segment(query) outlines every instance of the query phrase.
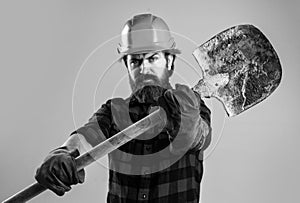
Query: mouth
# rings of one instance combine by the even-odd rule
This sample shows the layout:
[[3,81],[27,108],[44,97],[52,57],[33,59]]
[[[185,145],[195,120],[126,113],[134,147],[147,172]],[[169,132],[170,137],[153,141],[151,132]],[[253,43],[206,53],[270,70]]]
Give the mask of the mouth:
[[144,86],[150,86],[155,85],[159,85],[157,81],[153,79],[145,79],[147,80],[143,80],[141,84]]
[[154,80],[150,78],[148,79],[143,80],[144,83],[154,83]]
[[157,79],[155,76],[151,75],[144,75],[139,77],[138,77],[136,81],[136,85],[141,87],[153,85],[159,85],[158,77]]

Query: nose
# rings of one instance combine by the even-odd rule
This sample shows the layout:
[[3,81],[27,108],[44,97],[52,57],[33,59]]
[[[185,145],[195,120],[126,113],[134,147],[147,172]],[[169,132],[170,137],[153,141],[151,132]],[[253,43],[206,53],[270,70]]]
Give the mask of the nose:
[[143,60],[143,64],[142,62],[141,67],[140,73],[143,74],[149,74],[151,71],[151,65],[147,60]]

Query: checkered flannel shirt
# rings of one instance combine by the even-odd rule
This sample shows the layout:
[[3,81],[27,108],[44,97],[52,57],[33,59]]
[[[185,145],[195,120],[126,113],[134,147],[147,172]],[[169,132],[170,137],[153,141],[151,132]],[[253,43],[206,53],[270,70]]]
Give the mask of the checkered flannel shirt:
[[[158,135],[148,140],[144,139],[134,139],[109,154],[109,184],[107,202],[112,203],[150,202],[156,203],[161,202],[181,203],[194,202],[199,202],[200,198],[200,185],[203,173],[203,167],[202,160],[203,150],[210,144],[211,133],[209,133],[205,140],[202,139],[198,142],[205,142],[197,145],[202,149],[195,147],[189,150],[182,156],[178,160],[171,164],[167,158],[161,160],[159,164],[169,164],[161,170],[156,170],[150,165],[138,163],[137,157],[141,157],[135,155],[147,155],[159,152],[167,147],[170,143],[169,135],[164,129]],[[118,99],[109,100],[93,115],[85,125],[71,134],[79,133],[83,135],[90,144],[94,146],[106,139],[112,136],[120,131],[113,119],[111,109],[112,103],[124,103],[124,100],[117,98]],[[138,103],[131,99],[126,99],[125,102],[129,106],[130,118],[135,122],[146,116],[148,111],[149,105]],[[210,111],[201,99],[200,113],[202,120],[210,126]],[[122,106],[114,105],[115,107],[122,108]],[[117,109],[118,112],[123,110]]]

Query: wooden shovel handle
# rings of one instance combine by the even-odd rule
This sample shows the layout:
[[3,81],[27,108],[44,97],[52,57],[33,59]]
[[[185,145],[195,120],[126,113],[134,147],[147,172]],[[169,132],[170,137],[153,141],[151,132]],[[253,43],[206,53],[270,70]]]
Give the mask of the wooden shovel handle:
[[[166,123],[166,115],[162,109],[158,109],[146,117],[128,127],[110,138],[99,144],[93,148],[89,151],[76,158],[77,171],[78,171],[84,168],[95,161],[116,149],[131,140],[157,125]],[[47,189],[38,183],[37,182],[30,185],[14,195],[2,202],[5,203],[16,203],[25,202],[33,198],[41,193]]]

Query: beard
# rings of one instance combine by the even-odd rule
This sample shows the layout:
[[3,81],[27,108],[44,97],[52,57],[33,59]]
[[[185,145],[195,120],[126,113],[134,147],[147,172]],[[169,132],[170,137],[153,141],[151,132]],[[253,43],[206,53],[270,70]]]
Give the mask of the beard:
[[165,77],[160,80],[157,76],[153,75],[145,74],[146,75],[141,75],[134,81],[130,78],[129,77],[130,83],[130,84],[133,94],[132,96],[137,99],[139,103],[156,104],[158,100],[159,97],[162,96],[166,89],[172,88],[171,87],[168,77]]

